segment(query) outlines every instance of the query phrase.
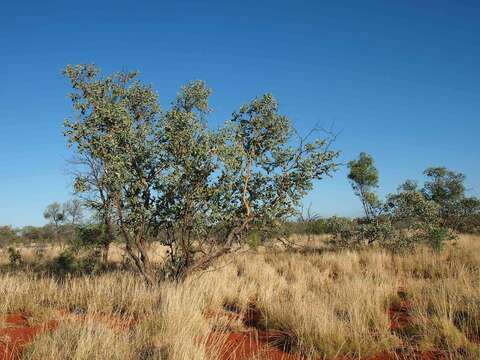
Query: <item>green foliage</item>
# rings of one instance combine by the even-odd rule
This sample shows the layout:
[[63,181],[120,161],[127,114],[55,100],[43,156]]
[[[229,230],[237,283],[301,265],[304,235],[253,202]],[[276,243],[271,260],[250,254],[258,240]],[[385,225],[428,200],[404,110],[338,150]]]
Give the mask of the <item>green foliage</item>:
[[358,233],[358,224],[353,220],[347,218],[341,217],[332,217],[329,222],[329,227],[331,231],[332,237],[331,241],[334,246],[340,248],[351,248],[357,246],[361,240],[357,233]]
[[103,265],[99,262],[98,254],[94,252],[88,252],[80,256],[70,248],[69,250],[64,251],[52,260],[47,266],[48,270],[54,275],[61,277],[69,275],[82,275],[95,273],[103,269]]
[[46,210],[44,212],[44,218],[48,220],[57,227],[65,220],[65,213],[60,204],[56,202],[53,203],[47,206]]
[[[345,247],[357,247],[374,243],[394,251],[401,251],[412,248],[417,244],[426,243],[436,250],[441,249],[445,241],[455,238],[443,218],[445,214],[442,210],[447,202],[460,199],[464,189],[457,181],[463,181],[463,177],[442,168],[428,169],[426,174],[434,177],[434,181],[426,183],[424,189],[419,190],[416,182],[409,180],[399,187],[397,193],[388,195],[383,206],[371,189],[378,185],[378,174],[373,165],[373,159],[362,152],[358,160],[349,162],[350,172],[349,177],[355,192],[362,200],[367,218],[363,221],[352,222],[348,221],[336,221],[332,228],[333,242],[336,246]],[[439,201],[440,197],[445,201]],[[448,181],[444,177],[448,177]]]
[[54,241],[55,235],[52,226],[49,224],[42,227],[26,226],[20,229],[19,232],[20,241],[23,243],[49,243]]
[[82,169],[75,178],[75,189],[79,195],[88,194],[89,206],[109,216],[104,219],[115,221],[126,243],[127,252],[149,283],[153,280],[145,247],[148,238],[155,237],[170,248],[166,266],[173,277],[181,277],[189,270],[206,266],[210,261],[244,243],[252,231],[265,233],[293,215],[301,199],[312,187],[313,181],[331,173],[336,167],[334,160],[338,154],[329,149],[329,141],[319,139],[309,143],[306,138],[299,138],[294,148],[296,134],[288,117],[278,114],[278,104],[271,94],[266,94],[241,107],[224,127],[215,131],[208,128],[206,121],[209,110],[208,100],[211,90],[200,80],[184,86],[168,111],[160,112],[156,94],[151,87],[143,85],[136,80],[137,72],[118,73],[105,78],[100,78],[98,69],[90,64],[66,67],[65,74],[70,80],[74,91],[70,96],[78,118],[65,121],[65,135],[81,160]]
[[438,251],[442,249],[446,241],[451,240],[453,239],[453,235],[450,233],[448,229],[443,227],[433,226],[434,227],[430,227],[429,232],[427,236],[428,243],[432,248],[433,249]]
[[369,154],[362,152],[359,156],[357,160],[353,160],[348,163],[350,171],[348,178],[354,182],[355,186],[360,186],[373,188],[378,186],[378,171],[375,167],[373,158]]
[[407,182],[401,186],[396,194],[389,195],[387,199],[388,212],[392,222],[395,226],[396,230],[396,235],[393,240],[388,245],[394,249],[411,247],[418,243],[427,243],[433,248],[437,250],[441,249],[445,241],[451,239],[451,235],[447,228],[443,226],[439,212],[439,207],[437,203],[426,198],[416,187],[412,186],[413,182]]
[[325,234],[329,233],[329,223],[328,219],[322,219],[309,220],[304,222],[302,231],[299,232],[308,234],[317,235]]
[[162,160],[162,167],[158,169],[154,187],[156,191],[156,206],[154,215],[155,231],[163,236],[159,237],[161,243],[169,247],[168,267],[171,276],[176,277],[181,276],[182,271],[194,262],[196,254],[205,243],[200,244],[199,239],[206,239],[217,221],[217,213],[212,210],[212,205],[219,186],[217,174],[220,164],[217,153],[222,146],[222,135],[206,128],[205,118],[208,113],[208,100],[211,92],[202,81],[195,81],[184,86],[170,109],[161,117],[156,134],[159,151],[158,155]]
[[51,265],[51,269],[54,273],[59,275],[63,275],[77,271],[77,265],[75,257],[73,253],[69,251],[65,251],[67,252],[62,252],[59,256],[54,259]]
[[[159,106],[156,93],[150,86],[144,85],[137,80],[138,72],[120,72],[104,78],[99,77],[99,69],[92,65],[67,66],[64,73],[70,80],[74,90],[70,95],[73,107],[78,116],[73,120],[65,120],[65,135],[70,146],[75,148],[77,154],[88,161],[93,161],[95,166],[89,168],[87,174],[79,174],[75,180],[75,190],[80,193],[89,192],[94,185],[102,189],[104,195],[109,199],[101,204],[109,207],[101,209],[109,213],[113,207],[123,237],[126,243],[127,251],[148,282],[153,282],[149,270],[149,261],[145,246],[152,221],[151,220],[154,211],[153,184],[162,165],[162,160],[157,154],[157,143],[155,139],[155,130],[158,122]],[[96,176],[96,181],[92,186],[91,178]]]
[[10,244],[18,240],[19,237],[14,229],[10,226],[1,226],[0,229],[0,247],[7,246],[5,245]]
[[426,199],[420,191],[402,186],[401,186],[396,194],[392,194],[387,197],[387,202],[390,213],[395,222],[399,224],[403,227],[415,231],[426,224],[433,225],[440,225],[440,220],[438,206],[434,201]]
[[474,197],[468,197],[465,195],[464,174],[448,170],[444,167],[433,167],[426,169],[424,173],[428,178],[422,190],[426,198],[435,202],[439,207],[439,213],[444,225],[459,232],[469,232],[474,233],[480,231],[480,200]]
[[246,240],[246,242],[249,247],[254,250],[258,248],[262,241],[261,236],[258,232],[251,232],[248,236]]
[[378,171],[375,166],[373,158],[368,153],[361,152],[357,160],[353,160],[348,163],[349,171],[348,178],[349,178],[353,189],[355,193],[360,199],[367,219],[372,220],[379,214],[380,210],[381,204],[377,196],[372,189],[378,187]]
[[448,206],[449,203],[456,202],[464,197],[465,190],[464,181],[466,175],[449,170],[444,167],[429,167],[423,173],[430,179],[425,183],[423,191],[426,197],[427,198],[434,201],[441,206]]
[[104,247],[109,241],[108,237],[106,233],[104,225],[100,224],[87,224],[77,228],[77,235],[72,245],[76,250],[85,249],[90,249],[97,250]]
[[227,125],[227,145],[222,155],[223,169],[220,179],[221,186],[222,216],[231,229],[227,240],[240,239],[254,227],[258,229],[275,227],[295,214],[301,198],[312,188],[312,182],[330,174],[336,167],[334,160],[339,153],[329,150],[329,144],[327,140],[306,141],[300,138],[297,147],[290,146],[295,142],[296,134],[289,119],[285,116],[278,114],[278,104],[271,94],[267,94],[241,107],[239,111],[233,114],[233,118]]
[[17,266],[22,264],[23,262],[22,257],[19,251],[13,247],[9,246],[8,249],[9,261],[10,265]]
[[332,236],[331,242],[335,247],[344,248],[359,248],[373,243],[377,243],[384,247],[391,240],[394,234],[394,230],[391,222],[388,217],[385,216],[378,219],[374,222],[360,222],[346,218],[334,217],[330,219],[329,229],[330,229]]
[[334,216],[329,218],[320,218],[300,219],[295,222],[287,222],[286,225],[291,233],[299,234],[314,235],[332,234],[338,232],[342,224],[348,224],[354,222],[350,218]]
[[468,197],[461,200],[458,207],[458,212],[456,218],[455,225],[455,229],[460,232],[467,233],[480,233],[480,199],[472,197]]

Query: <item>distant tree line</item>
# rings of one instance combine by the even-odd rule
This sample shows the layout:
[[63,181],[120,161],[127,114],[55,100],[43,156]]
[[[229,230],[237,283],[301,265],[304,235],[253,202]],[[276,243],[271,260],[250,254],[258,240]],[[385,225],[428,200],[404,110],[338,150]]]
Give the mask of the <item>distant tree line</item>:
[[348,163],[349,172],[348,177],[355,195],[360,199],[364,213],[363,217],[353,219],[342,217],[321,218],[308,216],[290,224],[296,233],[319,234],[332,234],[334,245],[345,247],[354,247],[377,244],[396,251],[410,248],[419,243],[426,243],[439,250],[447,240],[454,239],[456,233],[480,233],[480,199],[466,195],[465,175],[442,167],[431,167],[424,170],[425,182],[421,188],[416,181],[408,180],[398,187],[397,192],[390,194],[382,201],[375,192],[379,182],[379,176],[372,157],[366,153],[361,153],[358,158]]
[[27,244],[55,244],[60,245],[75,236],[77,229],[82,223],[84,219],[84,206],[81,200],[77,199],[72,199],[62,204],[55,202],[48,205],[44,211],[43,216],[48,222],[46,225],[37,227],[33,226],[26,226],[18,228],[14,228],[8,225],[0,227],[0,244],[2,247],[16,243]]

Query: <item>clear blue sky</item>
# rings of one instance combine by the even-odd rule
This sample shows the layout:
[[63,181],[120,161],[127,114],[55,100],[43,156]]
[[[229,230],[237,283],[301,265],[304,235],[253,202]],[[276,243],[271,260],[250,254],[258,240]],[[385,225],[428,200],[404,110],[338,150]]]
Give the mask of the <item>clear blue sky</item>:
[[[167,106],[181,85],[190,80],[203,78],[214,90],[212,124],[224,122],[234,109],[255,96],[270,91],[279,99],[282,111],[291,117],[299,128],[305,130],[318,122],[342,132],[336,143],[345,162],[364,150],[371,153],[377,162],[381,177],[380,194],[391,192],[406,178],[420,179],[423,169],[431,165],[443,165],[466,174],[470,194],[480,196],[480,3],[476,1],[300,1],[94,1],[4,1],[0,11],[0,223],[17,226],[43,224],[42,211],[49,202],[66,200],[71,194],[70,178],[65,174],[65,163],[69,156],[62,133],[62,120],[71,114],[71,107],[66,95],[70,88],[60,73],[65,64],[94,63],[107,72],[124,69],[139,69],[143,80],[153,84],[160,94],[162,105]],[[356,215],[360,213],[359,201],[352,194],[343,169],[332,179],[320,182],[304,202],[321,214]]]

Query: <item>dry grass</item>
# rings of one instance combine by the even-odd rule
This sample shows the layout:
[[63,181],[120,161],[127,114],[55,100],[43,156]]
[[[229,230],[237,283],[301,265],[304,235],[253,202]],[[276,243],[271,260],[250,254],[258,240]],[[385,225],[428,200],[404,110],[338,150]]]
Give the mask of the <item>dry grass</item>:
[[[45,261],[51,260],[67,249],[63,246],[57,246],[47,245],[43,246],[39,245],[33,245],[26,247],[16,247],[22,257],[23,261],[29,264],[34,264],[40,260]],[[149,253],[152,263],[162,263],[166,257],[166,253],[168,248],[157,243],[150,244]],[[112,243],[109,249],[108,258],[110,263],[121,263],[124,261],[125,253],[124,246],[120,244]],[[0,249],[0,266],[5,265],[9,262],[7,249]]]
[[[235,330],[245,328],[241,322],[225,320],[226,308],[234,308],[243,313],[254,305],[261,317],[257,327],[280,330],[289,338],[294,351],[311,358],[332,358],[338,355],[348,355],[357,358],[399,348],[437,349],[447,352],[451,358],[480,358],[478,342],[480,338],[480,237],[462,236],[458,243],[438,253],[423,248],[410,255],[392,255],[380,250],[332,253],[291,253],[277,247],[263,248],[222,259],[210,270],[190,277],[182,284],[165,283],[149,289],[132,273],[118,272],[92,277],[71,278],[61,283],[49,278],[37,278],[31,273],[0,274],[0,314],[28,310],[38,322],[53,316],[62,320],[57,331],[39,336],[28,348],[23,356],[28,359],[199,359],[215,358],[215,350],[221,343],[210,345],[210,351],[205,351],[208,334],[215,330]],[[408,300],[411,307],[411,324],[402,332],[390,331],[388,309],[390,304]],[[104,318],[110,318],[133,325],[118,329]],[[82,317],[82,322],[58,314],[61,309]],[[407,300],[399,298],[399,288],[405,289]],[[312,240],[320,245],[324,239]]]

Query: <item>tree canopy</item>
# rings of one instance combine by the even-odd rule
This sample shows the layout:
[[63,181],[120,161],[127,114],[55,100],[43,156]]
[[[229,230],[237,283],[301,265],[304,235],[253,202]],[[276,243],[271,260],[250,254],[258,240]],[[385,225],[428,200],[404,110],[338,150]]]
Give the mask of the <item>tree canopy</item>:
[[146,247],[147,242],[152,239],[160,241],[169,247],[169,259],[164,270],[165,274],[178,278],[193,270],[205,267],[214,259],[240,246],[252,230],[267,231],[294,214],[301,199],[311,188],[314,180],[330,174],[338,165],[334,162],[339,153],[329,149],[329,139],[317,139],[310,142],[297,136],[289,119],[278,112],[278,103],[271,94],[265,94],[242,106],[222,128],[214,130],[207,125],[210,90],[203,81],[194,81],[184,86],[168,110],[161,112],[156,93],[151,86],[142,84],[138,79],[138,72],[121,72],[102,78],[99,69],[92,65],[67,66],[64,72],[71,82],[73,91],[70,95],[77,117],[65,121],[65,132],[69,145],[82,160],[78,165],[82,168],[75,175],[75,189],[78,194],[90,194],[90,207],[104,208],[111,221],[117,225],[126,245],[126,250],[148,283],[154,281]]

